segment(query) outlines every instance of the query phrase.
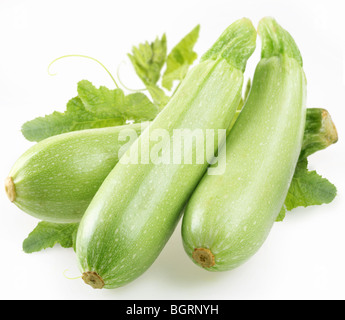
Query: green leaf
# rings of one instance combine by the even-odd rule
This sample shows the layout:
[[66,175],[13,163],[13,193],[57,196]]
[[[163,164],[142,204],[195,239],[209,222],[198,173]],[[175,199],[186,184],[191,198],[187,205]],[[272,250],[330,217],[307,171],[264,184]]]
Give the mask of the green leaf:
[[129,120],[140,121],[152,120],[155,118],[159,111],[158,107],[151,102],[143,93],[136,93],[125,96],[124,92],[120,89],[111,90],[102,86],[98,89],[90,82],[86,80],[78,82],[78,93],[80,98],[88,111],[100,116],[109,115],[107,116],[122,118],[124,123]]
[[145,94],[141,93],[133,93],[125,97],[124,105],[118,108],[126,118],[128,120],[133,120],[136,122],[144,121],[148,121],[152,120],[158,115],[159,111],[158,107],[149,100]]
[[162,79],[162,84],[166,89],[171,90],[175,79],[180,81],[184,79],[187,73],[189,68],[197,58],[197,53],[193,51],[195,44],[199,37],[200,25],[198,25],[175,46],[172,50],[167,59],[167,67]]
[[73,125],[70,131],[75,131],[87,129],[101,128],[105,127],[122,125],[124,122],[122,118],[117,116],[114,116],[110,114],[102,113],[95,114],[87,110],[86,109],[83,103],[79,97],[77,97],[72,99],[67,103],[66,114],[70,116],[73,120]]
[[167,43],[165,33],[160,40],[158,37],[154,42],[150,43],[146,42],[143,44],[139,44],[139,47],[132,47],[132,54],[127,54],[137,74],[144,84],[148,90],[155,104],[159,106],[162,110],[167,103],[170,98],[165,94],[164,90],[160,88],[157,84],[158,80],[160,79],[162,67],[163,67],[166,61],[167,51]]
[[33,120],[26,122],[22,127],[22,133],[27,140],[38,142],[52,136],[73,131],[88,129],[122,125],[124,121],[122,118],[106,114],[100,115],[96,115],[86,110],[80,98],[77,97],[70,100],[67,105],[67,109],[64,113],[54,112],[51,114],[44,117],[39,117]]
[[49,137],[60,134],[74,131],[124,125],[128,121],[132,121],[136,122],[153,120],[159,112],[159,108],[154,104],[142,93],[136,93],[125,96],[121,89],[110,90],[105,87],[95,88],[90,81],[83,80],[79,82],[78,87],[79,96],[70,100],[67,104],[67,108],[64,113],[56,112],[44,117],[40,117],[26,123],[22,127],[22,132],[25,138],[30,141],[40,141]]
[[132,54],[127,54],[131,61],[137,74],[146,86],[154,86],[158,81],[160,77],[161,70],[166,60],[167,46],[166,35],[164,34],[161,39],[157,38],[154,42],[150,43],[146,42],[141,44],[137,47],[132,47]]
[[328,204],[333,201],[337,194],[337,190],[335,186],[325,178],[321,176],[315,171],[308,171],[308,162],[306,158],[298,162],[287,196],[282,209],[276,221],[283,221],[285,217],[286,211],[290,211],[298,207],[306,207],[316,205]]
[[155,85],[151,85],[153,86],[147,86],[147,90],[148,90],[155,104],[159,106],[160,110],[162,110],[166,105],[170,99],[170,97],[165,94],[164,90]]
[[23,245],[23,249],[25,253],[29,253],[38,252],[45,249],[49,248],[53,248],[56,244],[60,244],[64,248],[75,248],[75,244],[76,234],[78,229],[79,223],[71,224],[59,224],[47,222],[40,222],[34,230],[29,234],[28,238],[24,240]]
[[121,113],[118,109],[119,107],[124,105],[125,95],[121,89],[117,89],[111,90],[103,86],[98,89],[90,82],[86,80],[83,80],[78,83],[78,95],[87,110],[93,113],[97,114],[101,114],[108,113],[118,117],[122,117]]
[[315,205],[327,204],[333,201],[337,194],[337,190],[335,186],[326,179],[317,174],[316,171],[308,171],[307,164],[308,166],[308,161],[305,159],[298,163],[292,182],[289,189],[287,197],[285,201],[285,206],[288,211],[301,206],[306,207],[310,206]]

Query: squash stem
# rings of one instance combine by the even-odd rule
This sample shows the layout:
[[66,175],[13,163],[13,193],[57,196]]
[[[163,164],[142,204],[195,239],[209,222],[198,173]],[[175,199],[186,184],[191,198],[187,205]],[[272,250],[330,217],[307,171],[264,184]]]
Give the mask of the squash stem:
[[192,256],[194,261],[202,267],[205,268],[209,268],[214,266],[215,264],[215,258],[213,254],[209,249],[201,248],[196,248],[194,251]]
[[304,134],[303,143],[301,152],[300,156],[300,160],[306,158],[312,154],[316,152],[324,149],[337,142],[338,140],[338,135],[337,130],[334,124],[330,115],[327,110],[319,108],[307,108],[306,124]]
[[13,178],[11,177],[7,177],[5,181],[5,190],[8,197],[11,202],[14,202],[16,198],[15,183],[14,185]]
[[101,289],[103,288],[105,284],[103,279],[95,272],[85,272],[84,274],[83,272],[82,278],[86,284],[90,285],[92,288],[97,289]]
[[325,132],[325,137],[329,145],[336,143],[338,140],[338,133],[334,123],[333,122],[330,115],[327,110],[323,110],[322,113],[322,119],[324,124]]

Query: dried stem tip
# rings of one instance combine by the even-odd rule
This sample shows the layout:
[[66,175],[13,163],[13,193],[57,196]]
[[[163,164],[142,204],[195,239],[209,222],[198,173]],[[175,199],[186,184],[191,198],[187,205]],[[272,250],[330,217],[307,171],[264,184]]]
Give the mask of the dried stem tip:
[[327,139],[328,145],[326,146],[336,143],[338,140],[338,133],[334,123],[333,122],[331,117],[327,110],[323,110],[322,113],[323,129],[324,127],[325,138]]
[[215,264],[215,258],[211,251],[208,249],[200,248],[196,248],[198,249],[195,249],[192,256],[195,262],[204,268],[209,268],[214,266]]
[[15,185],[13,181],[12,177],[7,177],[5,181],[5,190],[8,197],[11,202],[14,202],[16,199],[16,194]]
[[83,272],[82,278],[86,284],[90,285],[92,288],[97,289],[102,289],[104,286],[105,285],[103,279],[95,272],[85,272],[84,274]]

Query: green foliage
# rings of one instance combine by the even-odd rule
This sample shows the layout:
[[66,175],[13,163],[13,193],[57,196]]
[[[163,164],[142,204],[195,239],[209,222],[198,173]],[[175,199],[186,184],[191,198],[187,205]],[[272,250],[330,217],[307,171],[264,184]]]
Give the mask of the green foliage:
[[160,79],[162,67],[163,67],[166,61],[167,53],[167,44],[166,37],[164,34],[161,39],[157,38],[153,43],[146,42],[137,46],[132,48],[132,54],[127,54],[138,76],[142,81],[151,95],[153,100],[161,109],[165,106],[168,101],[168,96],[164,92],[157,84],[158,80]]
[[180,81],[184,79],[187,73],[189,68],[197,58],[197,53],[193,49],[197,40],[199,36],[200,26],[198,25],[175,46],[170,53],[167,58],[167,67],[162,79],[162,84],[166,89],[171,90],[174,82],[176,80]]
[[171,91],[174,81],[176,80],[180,81],[184,79],[190,67],[196,59],[197,55],[193,50],[195,44],[199,36],[200,25],[198,25],[177,44],[167,56],[167,44],[166,37],[164,34],[161,39],[157,38],[153,43],[146,42],[137,46],[132,48],[132,54],[128,54],[136,73],[145,85],[153,100],[161,109],[167,104],[170,98],[159,84],[159,81],[161,77],[161,71],[166,63],[166,69],[163,75],[162,82],[162,86]]
[[79,223],[71,224],[61,224],[45,222],[40,222],[37,226],[29,235],[23,242],[23,249],[25,253],[31,253],[38,252],[45,249],[54,247],[56,244],[60,244],[64,248],[75,248],[75,244],[76,234],[78,229]]
[[337,194],[337,190],[335,186],[325,178],[321,176],[315,171],[308,171],[308,162],[306,158],[298,162],[293,179],[290,186],[284,205],[278,217],[277,221],[283,221],[287,212],[301,206],[306,207],[316,205],[328,204],[333,201]]
[[30,141],[40,141],[49,137],[60,134],[74,131],[123,125],[130,121],[137,122],[154,120],[160,110],[142,93],[135,93],[125,96],[124,92],[120,89],[109,90],[105,87],[95,88],[90,81],[84,80],[78,83],[78,92],[79,96],[72,99],[67,103],[67,107],[65,113],[55,112],[44,117],[40,117],[25,123],[22,127],[22,132],[25,138]]

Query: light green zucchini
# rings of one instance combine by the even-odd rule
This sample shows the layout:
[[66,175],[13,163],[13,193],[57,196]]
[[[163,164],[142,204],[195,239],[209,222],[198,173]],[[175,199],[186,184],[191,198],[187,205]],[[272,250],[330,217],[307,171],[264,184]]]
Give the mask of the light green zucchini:
[[[9,199],[24,211],[33,216],[42,220],[61,223],[79,222],[99,187],[118,161],[118,155],[121,147],[125,153],[131,144],[118,139],[121,130],[125,135],[127,130],[133,130],[139,136],[149,123],[142,123],[112,128],[96,129],[74,132],[53,137],[38,143],[31,148],[18,159],[5,183],[5,188]],[[308,109],[302,150],[300,157],[305,158],[316,151],[324,149],[338,140],[337,131],[329,113],[325,109],[315,108]],[[239,111],[234,118],[235,121],[239,115]],[[78,170],[74,170],[78,162]]]
[[[79,265],[85,282],[95,288],[113,288],[125,285],[144,273],[158,256],[173,232],[179,220],[183,207],[208,167],[206,160],[202,163],[182,164],[154,164],[151,160],[146,164],[142,163],[147,153],[141,159],[141,151],[146,149],[152,151],[158,143],[153,140],[153,131],[164,129],[169,135],[169,139],[162,142],[162,148],[173,145],[173,134],[175,129],[201,129],[204,134],[207,129],[213,130],[227,129],[240,102],[243,83],[243,73],[247,60],[255,50],[256,42],[256,31],[249,19],[242,19],[230,26],[215,44],[203,57],[200,63],[189,72],[165,108],[123,156],[132,160],[139,156],[139,164],[119,162],[106,179],[95,196],[82,219],[78,232],[76,249]],[[213,155],[217,148],[203,143],[205,155]],[[198,145],[194,143],[190,149],[185,150],[185,156],[195,155]]]
[[301,55],[292,37],[271,18],[264,18],[259,25],[259,31],[262,41],[262,58],[256,69],[252,88],[246,103],[227,139],[226,148],[222,148],[219,157],[226,157],[227,168],[223,175],[215,176],[205,175],[188,203],[183,219],[182,232],[184,247],[189,257],[198,265],[210,271],[223,271],[232,269],[242,264],[255,254],[265,241],[282,207],[288,191],[301,150],[306,116],[306,80],[302,65]]
[[19,158],[11,170],[5,182],[5,189],[10,200],[25,212],[39,219],[52,222],[67,223],[80,221],[93,197],[102,183],[118,161],[120,148],[129,145],[128,141],[118,141],[120,131],[126,136],[126,130],[134,131],[139,135],[143,129],[147,127],[148,123],[100,129],[92,129],[62,134],[43,140],[32,147]]

